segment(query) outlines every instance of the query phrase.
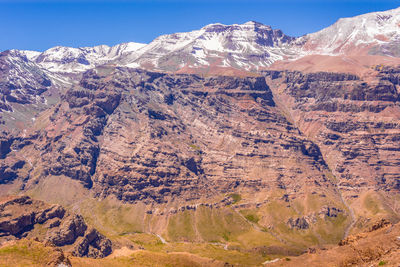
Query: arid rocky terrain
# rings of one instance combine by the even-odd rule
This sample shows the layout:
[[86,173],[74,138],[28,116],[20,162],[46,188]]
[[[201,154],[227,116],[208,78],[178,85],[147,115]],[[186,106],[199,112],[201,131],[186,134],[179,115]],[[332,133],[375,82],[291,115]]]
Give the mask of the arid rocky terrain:
[[[395,46],[397,9],[343,20],[321,32],[294,39],[257,22],[228,26],[220,24],[209,25],[198,31],[161,36],[148,45],[122,44],[114,47],[76,48],[57,47],[42,53],[38,52],[13,50],[0,53],[0,263],[29,265],[118,266],[180,265],[185,266],[281,266],[323,264],[330,266],[395,266],[399,261],[398,223],[400,219],[399,193],[400,187],[400,67]],[[348,38],[361,18],[371,27],[388,29],[386,43],[367,32],[357,36],[365,42],[359,47]],[[326,43],[327,35],[334,36],[335,43]],[[214,39],[220,40],[220,46],[210,46]],[[354,29],[358,35],[365,28]],[[347,64],[349,58],[360,59]]]

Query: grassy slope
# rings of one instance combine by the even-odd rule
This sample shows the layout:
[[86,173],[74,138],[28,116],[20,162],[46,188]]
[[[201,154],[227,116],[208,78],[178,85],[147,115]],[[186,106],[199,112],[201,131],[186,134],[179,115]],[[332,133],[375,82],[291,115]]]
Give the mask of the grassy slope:
[[145,251],[138,251],[126,256],[110,257],[103,259],[74,258],[70,259],[73,266],[97,266],[101,267],[106,266],[122,266],[120,267],[127,266],[189,266],[223,266],[223,263],[210,259],[204,258],[188,253],[164,253]]
[[[221,266],[225,263],[234,264],[240,266],[258,266],[267,260],[300,253],[308,247],[319,244],[336,243],[342,236],[344,230],[349,222],[345,214],[336,217],[323,219],[317,216],[317,220],[309,230],[292,230],[285,224],[287,218],[308,214],[312,211],[316,211],[333,200],[328,197],[322,199],[314,195],[307,195],[304,199],[287,202],[275,199],[257,208],[235,208],[231,206],[223,208],[212,208],[201,206],[195,210],[188,210],[163,216],[145,213],[147,207],[140,205],[123,205],[110,199],[99,201],[88,198],[82,199],[78,202],[66,199],[62,200],[67,207],[83,214],[86,220],[115,242],[117,252],[119,247],[130,247],[129,253],[110,256],[104,259],[91,259],[70,257],[73,266]],[[13,245],[0,248],[0,266],[44,266],[55,252],[51,249],[32,241],[22,240]],[[381,196],[375,192],[369,192],[351,204],[362,207],[357,212],[356,216],[366,218],[388,216],[394,216],[392,211],[382,203]],[[160,233],[168,242],[163,243],[155,233]],[[246,201],[245,197],[238,200],[237,204]],[[42,194],[37,191],[31,191],[32,194]]]
[[[143,266],[223,266],[223,263],[212,259],[204,258],[188,253],[165,253],[146,251],[136,251],[117,257],[110,256],[103,259],[80,258],[69,256],[69,258],[73,266]],[[48,266],[59,254],[51,247],[46,247],[41,243],[26,239],[1,247],[0,250],[0,266]]]
[[351,233],[358,233],[364,229],[368,228],[374,223],[380,219],[384,218],[388,219],[393,222],[398,222],[400,218],[397,212],[392,207],[398,206],[400,199],[391,197],[388,200],[385,196],[384,193],[371,190],[363,193],[360,197],[352,201],[351,205],[355,213],[356,218],[356,222],[353,229],[352,229]]
[[[318,217],[317,221],[309,230],[292,230],[285,223],[289,217],[299,216],[305,211],[317,210],[324,204],[324,200],[310,196],[307,203],[300,201],[288,207],[286,202],[280,201],[272,201],[258,208],[235,209],[231,207],[219,208],[212,208],[201,206],[195,210],[190,210],[162,216],[145,214],[146,207],[139,205],[122,205],[110,200],[96,201],[87,200],[81,204],[80,211],[88,221],[106,235],[123,246],[132,245],[136,248],[141,247],[149,251],[164,253],[171,252],[190,252],[199,256],[211,258],[234,264],[259,264],[273,257],[298,254],[307,248],[318,244],[335,243],[341,239],[345,228],[349,223],[344,214],[337,217],[322,219]],[[168,244],[162,244],[156,235],[151,233],[159,233],[167,240]],[[268,229],[268,225],[275,226]]]
[[[284,192],[274,192],[275,195],[268,197],[269,201],[257,208],[253,207],[239,208],[235,206],[250,201],[252,196],[236,194],[230,197],[235,201],[233,205],[222,208],[214,208],[199,206],[196,211],[190,210],[174,213],[167,213],[171,206],[157,207],[164,212],[164,215],[149,214],[145,213],[150,207],[143,204],[127,205],[112,199],[98,200],[93,199],[78,182],[67,178],[53,177],[43,181],[35,188],[29,191],[30,196],[51,202],[55,202],[63,205],[69,209],[84,216],[87,222],[109,238],[119,247],[132,247],[136,249],[140,247],[155,253],[180,252],[190,252],[201,257],[211,258],[234,264],[259,264],[274,257],[299,254],[309,247],[321,244],[337,243],[342,237],[349,220],[343,215],[333,218],[321,218],[317,216],[317,222],[308,230],[296,230],[288,228],[286,221],[290,218],[295,218],[318,212],[322,206],[332,204],[345,210],[334,196],[321,197],[309,194],[305,198],[297,199],[286,202],[280,199]],[[162,244],[155,234],[159,234],[167,240],[168,244]],[[72,187],[74,194],[70,194]]]
[[0,248],[0,266],[44,266],[48,265],[51,260],[58,254],[54,250],[54,248],[46,247],[41,243],[23,239],[17,242],[6,245]]

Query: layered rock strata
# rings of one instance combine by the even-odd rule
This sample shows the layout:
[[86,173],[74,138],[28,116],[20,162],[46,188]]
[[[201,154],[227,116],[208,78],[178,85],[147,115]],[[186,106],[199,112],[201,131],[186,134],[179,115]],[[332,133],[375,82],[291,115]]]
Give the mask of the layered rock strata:
[[380,190],[395,193],[399,191],[400,171],[400,147],[398,141],[400,137],[400,112],[397,68],[385,68],[376,72],[374,76],[360,77],[354,75],[335,73],[315,73],[305,74],[298,72],[266,72],[270,84],[274,84],[274,91],[289,111],[291,117],[302,133],[310,137],[320,148],[325,160],[338,180],[339,187],[346,195],[356,197],[364,190]]

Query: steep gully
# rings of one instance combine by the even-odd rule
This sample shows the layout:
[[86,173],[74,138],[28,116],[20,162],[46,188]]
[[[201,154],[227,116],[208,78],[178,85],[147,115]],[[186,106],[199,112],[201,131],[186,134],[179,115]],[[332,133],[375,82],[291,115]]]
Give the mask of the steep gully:
[[[347,209],[349,213],[351,220],[350,224],[346,227],[343,237],[343,239],[347,237],[348,237],[349,234],[352,228],[356,222],[356,220],[353,209],[351,207],[344,198],[341,190],[337,183],[335,184],[336,188],[341,201]],[[328,164],[328,168],[331,170],[330,166]],[[332,172],[331,173],[333,176]],[[337,181],[336,177],[335,178]]]
[[[277,92],[278,86],[271,84],[271,80],[266,77],[266,83],[270,86],[272,94],[273,94],[273,98],[277,106],[282,112],[286,119],[290,122],[297,128],[301,135],[305,136],[311,141],[315,144],[317,144],[317,140],[313,139],[312,137],[308,136],[299,129],[301,129],[299,123],[293,118],[292,113],[289,109],[284,103],[284,100],[281,99],[279,92]],[[338,185],[338,182],[334,184],[336,186],[336,190],[339,196],[341,201],[348,211],[350,216],[351,220],[350,224],[346,227],[344,232],[343,239],[348,236],[352,228],[356,222],[356,220],[353,209],[347,202],[343,196],[342,191]],[[338,180],[332,171],[332,166],[324,159],[328,166],[329,171],[336,181]],[[284,243],[285,243],[278,235],[274,235],[277,239]],[[251,223],[253,227],[257,227],[259,231],[260,230],[257,226]],[[322,159],[324,156],[322,153]],[[275,261],[271,261],[271,263],[273,262]]]

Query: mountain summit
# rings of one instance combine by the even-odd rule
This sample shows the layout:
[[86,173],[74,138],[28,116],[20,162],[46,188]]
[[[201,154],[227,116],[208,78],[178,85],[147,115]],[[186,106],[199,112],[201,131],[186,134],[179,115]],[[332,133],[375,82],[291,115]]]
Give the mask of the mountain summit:
[[375,12],[349,18],[341,18],[333,25],[315,33],[309,34],[298,39],[297,42],[301,44],[305,50],[315,54],[327,54],[331,55],[342,54],[361,54],[380,55],[396,57],[400,57],[400,51],[399,47],[400,41],[400,8],[381,12]]
[[256,22],[251,21],[243,24],[225,25],[217,23],[208,25],[198,30],[185,33],[178,33],[160,36],[142,49],[137,53],[133,53],[131,57],[129,55],[120,60],[123,66],[135,63],[141,66],[148,66],[157,69],[172,71],[177,71],[183,68],[209,67],[229,67],[248,70],[269,66],[272,62],[285,58],[283,57],[291,51],[287,51],[287,46],[295,39],[284,34],[279,30],[274,30],[270,27]]

